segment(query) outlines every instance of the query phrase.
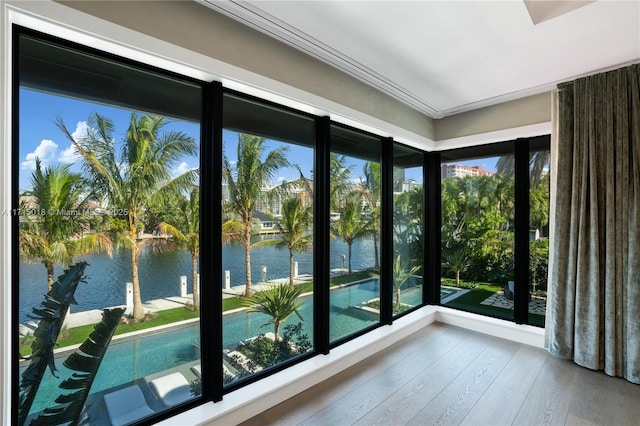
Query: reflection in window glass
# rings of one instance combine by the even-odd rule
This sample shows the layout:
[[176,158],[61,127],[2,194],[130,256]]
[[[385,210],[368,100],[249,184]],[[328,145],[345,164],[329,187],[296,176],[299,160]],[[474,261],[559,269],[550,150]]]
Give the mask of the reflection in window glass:
[[[199,217],[198,182],[201,87],[27,37],[20,36],[20,51],[18,204],[14,219],[18,220],[19,286],[20,356],[32,358],[20,362],[18,424],[28,424],[38,417],[43,424],[73,422],[87,415],[89,423],[131,422],[196,397],[198,376],[188,367],[198,365],[200,356],[198,276]],[[135,401],[140,410],[123,409],[124,403]]]
[[380,199],[381,195],[380,154],[380,141],[373,137],[332,125],[331,132],[330,178],[330,230],[332,238],[330,244],[330,341],[340,339],[379,322],[379,308],[380,290],[379,279],[380,257]]
[[530,152],[529,214],[530,226],[529,281],[529,289],[531,296],[529,306],[529,324],[544,327],[546,307],[547,284],[549,249],[549,231],[550,171],[550,150],[545,150]]
[[306,117],[230,95],[224,95],[224,109],[222,206],[223,210],[222,238],[223,288],[223,366],[225,385],[232,384],[311,350],[313,338],[313,195],[314,121]]
[[422,303],[423,281],[424,239],[423,231],[424,225],[423,203],[424,199],[423,174],[423,158],[422,152],[396,144],[394,148],[393,189],[393,257],[393,311],[396,315]]
[[441,304],[487,315],[513,319],[514,221],[514,169],[513,154],[499,157],[471,159],[441,164],[442,206],[442,285]]

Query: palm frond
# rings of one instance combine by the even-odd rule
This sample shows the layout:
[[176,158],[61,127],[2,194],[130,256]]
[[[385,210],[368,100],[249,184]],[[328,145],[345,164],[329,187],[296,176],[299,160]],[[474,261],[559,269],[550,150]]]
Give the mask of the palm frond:
[[81,416],[82,411],[90,390],[106,351],[124,312],[125,308],[113,308],[103,310],[101,322],[95,325],[94,330],[81,346],[64,361],[64,366],[74,371],[71,376],[62,382],[59,387],[63,390],[76,390],[71,393],[61,393],[55,400],[59,405],[45,409],[43,413],[33,420],[30,424],[34,426],[70,423],[75,425]]
[[56,373],[53,350],[70,305],[76,303],[74,296],[78,285],[83,280],[86,262],[78,262],[67,270],[60,276],[46,296],[40,308],[33,308],[34,318],[38,319],[38,325],[34,333],[35,339],[31,346],[32,352],[29,365],[21,375],[22,379],[19,386],[18,421],[20,426],[24,425],[47,367],[55,377]]

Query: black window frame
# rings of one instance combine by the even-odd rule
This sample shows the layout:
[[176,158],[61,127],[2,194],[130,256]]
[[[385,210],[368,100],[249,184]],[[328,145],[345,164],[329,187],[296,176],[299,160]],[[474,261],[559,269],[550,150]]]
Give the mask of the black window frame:
[[[386,265],[382,253],[389,249],[381,248],[380,257],[381,272],[380,281],[380,314],[376,323],[357,330],[349,334],[333,340],[330,339],[330,316],[329,306],[330,302],[329,263],[329,251],[327,251],[326,269],[327,277],[325,285],[327,294],[327,311],[320,314],[327,316],[325,322],[328,326],[327,333],[329,349],[332,349],[355,339],[385,325],[391,324],[390,322],[384,323],[383,319],[388,320],[391,310],[391,298],[386,295],[386,289],[393,285],[389,282],[387,268],[381,267]],[[329,165],[331,149],[334,145],[331,139],[331,128],[362,135],[364,137],[378,140],[380,144],[381,192],[381,204],[383,209],[381,219],[381,235],[380,240],[381,246],[388,245],[383,243],[383,236],[387,235],[386,225],[384,224],[383,219],[386,215],[384,211],[385,204],[384,187],[388,185],[387,180],[392,177],[392,169],[390,177],[384,178],[389,173],[387,169],[392,168],[392,157],[388,157],[389,147],[392,147],[392,139],[388,138],[341,123],[330,121],[328,132],[329,130],[327,149],[327,164],[325,165],[327,174],[327,179],[323,189],[326,193],[327,207],[329,203],[329,177]],[[329,219],[328,215],[326,219],[327,229],[327,247],[329,244]],[[345,153],[340,152],[341,155],[351,155]]]
[[[252,376],[236,384],[224,386],[222,370],[222,352],[223,314],[221,293],[211,286],[201,286],[201,297],[204,302],[200,312],[201,360],[203,383],[201,396],[135,423],[151,424],[210,401],[219,402],[227,394],[320,354],[327,354],[336,347],[353,340],[427,305],[440,305],[441,255],[441,194],[440,165],[444,158],[454,155],[470,157],[496,155],[496,151],[507,147],[515,154],[516,168],[516,232],[514,252],[516,271],[516,298],[513,322],[527,324],[528,227],[529,195],[528,155],[532,149],[550,149],[550,136],[546,135],[460,149],[430,152],[413,147],[422,158],[423,176],[423,245],[423,290],[422,303],[399,315],[392,315],[393,291],[392,277],[393,263],[392,231],[393,205],[393,147],[402,144],[389,137],[385,137],[334,121],[328,116],[315,115],[226,88],[220,82],[199,80],[23,27],[14,24],[12,31],[12,117],[11,200],[13,208],[18,207],[19,133],[19,90],[20,86],[19,41],[22,34],[139,69],[199,85],[202,93],[200,130],[201,216],[212,219],[201,221],[201,260],[200,272],[203,282],[223,275],[220,238],[206,238],[221,235],[222,212],[220,208],[222,166],[223,98],[227,93],[311,118],[315,121],[314,160],[314,274],[313,349],[308,353]],[[332,125],[380,140],[381,186],[381,279],[381,310],[378,322],[334,341],[330,341],[329,236],[329,170]],[[15,345],[19,335],[19,259],[17,243],[18,221],[14,216],[11,223],[12,240],[12,294],[11,307],[12,311],[11,338]],[[11,421],[17,422],[18,394],[12,390]],[[18,389],[20,375],[13,374],[10,389]],[[18,372],[19,361],[17,357],[11,361],[12,370]],[[212,334],[216,339],[201,338]]]
[[[441,201],[441,186],[440,165],[445,162],[509,154],[514,156],[514,279],[515,283],[514,292],[514,309],[513,318],[494,317],[501,320],[523,324],[533,325],[529,320],[528,310],[529,306],[529,294],[528,290],[529,274],[529,191],[530,187],[529,168],[530,152],[534,150],[550,150],[550,135],[541,135],[494,143],[442,151],[434,155],[429,154],[432,167],[437,164],[437,168],[431,171],[431,180],[437,183],[437,188],[430,186],[431,193],[428,200],[435,204]],[[430,214],[436,214],[430,221],[433,230],[438,232],[437,243],[431,249],[431,261],[437,259],[438,267],[441,263],[441,237],[440,233],[441,213],[441,206],[438,206],[437,213],[435,208],[430,209]],[[443,306],[440,300],[440,277],[432,276],[433,282],[431,303],[437,300],[437,304]],[[491,315],[477,313],[469,310],[472,313],[492,317]]]
[[[209,112],[211,99],[204,99],[206,94],[216,93],[210,89],[212,84],[200,80],[107,52],[15,24],[12,28],[12,118],[11,127],[12,159],[11,157],[12,177],[11,198],[12,208],[17,210],[19,206],[19,177],[18,173],[20,161],[19,157],[20,135],[19,131],[20,109],[20,39],[25,37],[36,39],[63,49],[95,57],[156,75],[198,86],[202,95],[200,118],[200,171],[210,175],[209,165],[205,159],[205,154],[213,157],[214,153],[202,148],[209,142],[213,142],[214,132],[204,124],[204,114]],[[12,262],[11,266],[12,288],[11,312],[12,320],[11,328],[13,344],[18,348],[19,328],[19,250],[17,237],[19,233],[19,218],[15,214],[11,219],[11,228],[13,239],[11,243]],[[203,391],[201,395],[135,422],[135,424],[153,424],[210,401],[220,400],[221,396],[217,390],[203,386]],[[12,375],[11,412],[12,423],[18,424],[18,389],[20,381],[18,372],[20,359],[17,355],[11,362],[12,371],[17,373]],[[212,315],[201,309],[200,336],[204,335],[204,325]],[[207,238],[201,238],[201,252],[212,252],[213,248]],[[201,217],[210,212],[211,205],[200,199]],[[203,368],[203,380],[216,374],[209,369]],[[207,262],[202,262],[204,267],[201,271],[202,278],[206,280]],[[201,348],[208,352],[206,340],[201,339]],[[220,340],[220,352],[222,352],[222,341]],[[204,181],[201,176],[201,189]]]

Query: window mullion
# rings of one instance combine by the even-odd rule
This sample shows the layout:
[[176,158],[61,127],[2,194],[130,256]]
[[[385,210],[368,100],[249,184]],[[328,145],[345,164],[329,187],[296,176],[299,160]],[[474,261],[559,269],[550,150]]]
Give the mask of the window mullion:
[[514,321],[519,324],[528,323],[528,315],[529,293],[528,289],[529,259],[529,140],[520,140],[515,143],[514,153],[515,157],[515,204],[514,269],[515,286],[514,297]]
[[330,181],[329,173],[330,151],[330,126],[331,122],[329,117],[321,117],[316,119],[316,131],[314,167],[314,240],[315,244],[314,257],[314,348],[317,353],[328,354],[330,345],[329,302],[329,275],[330,265],[329,228],[330,204],[329,195]]

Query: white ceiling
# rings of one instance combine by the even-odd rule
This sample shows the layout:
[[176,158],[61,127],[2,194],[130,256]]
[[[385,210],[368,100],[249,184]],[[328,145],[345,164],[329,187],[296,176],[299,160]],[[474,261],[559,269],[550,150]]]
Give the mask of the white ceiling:
[[640,61],[640,0],[560,1],[528,0],[491,1],[227,1],[203,0],[208,6],[316,57],[383,91],[434,118],[438,118],[550,90],[558,83],[591,73]]

